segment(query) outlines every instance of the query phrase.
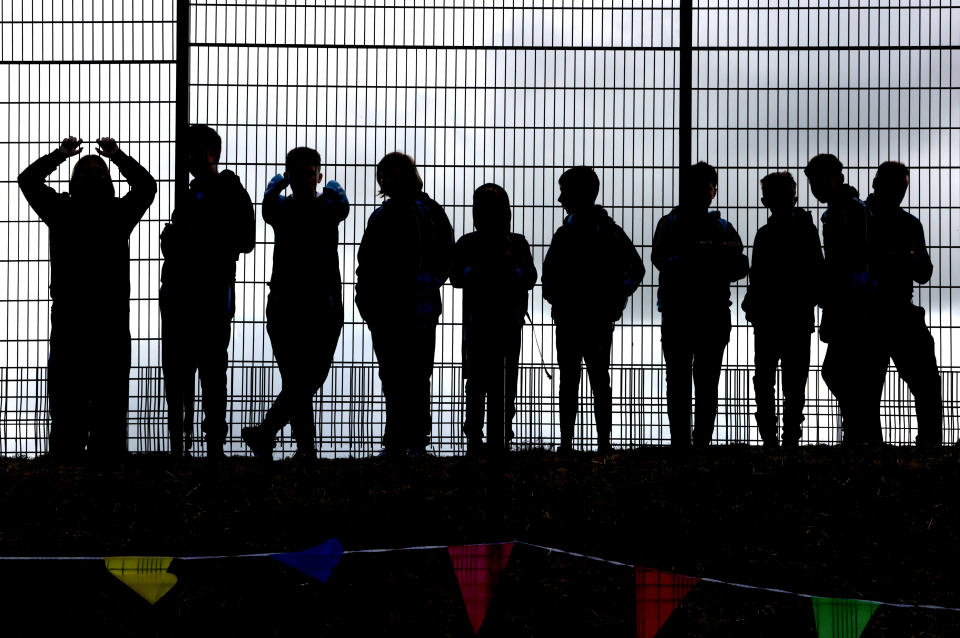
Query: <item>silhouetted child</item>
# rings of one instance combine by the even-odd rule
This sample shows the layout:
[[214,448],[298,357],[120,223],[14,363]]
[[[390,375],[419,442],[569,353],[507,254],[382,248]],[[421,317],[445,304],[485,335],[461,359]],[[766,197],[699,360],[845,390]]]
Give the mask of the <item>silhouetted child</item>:
[[[866,203],[871,213],[869,234],[871,273],[874,290],[875,311],[873,315],[883,353],[894,362],[901,377],[907,384],[915,398],[918,433],[916,439],[917,445],[940,445],[942,441],[942,400],[941,379],[938,371],[935,342],[924,320],[924,309],[913,302],[914,283],[927,284],[933,273],[933,265],[926,248],[923,227],[919,219],[901,208],[910,181],[908,168],[900,162],[888,161],[880,165],[873,181],[874,192],[868,197]],[[885,375],[889,360],[878,361],[879,372]]]
[[662,316],[662,346],[666,369],[667,403],[672,445],[678,448],[690,448],[690,415],[692,400],[691,373],[696,387],[696,399],[693,441],[698,448],[708,445],[712,438],[717,410],[718,385],[723,357],[731,329],[730,306],[730,283],[747,276],[748,264],[741,240],[734,226],[709,207],[717,193],[718,177],[715,169],[702,161],[687,170],[681,205],[659,220],[654,236],[651,259],[660,272],[658,294],[658,308]]
[[218,169],[222,140],[212,128],[194,124],[188,130],[188,168],[193,177],[186,198],[186,209],[174,211],[161,236],[161,248],[165,259],[161,274],[160,306],[162,322],[163,368],[168,407],[168,424],[173,452],[179,455],[192,444],[192,422],[185,422],[185,412],[193,398],[194,376],[199,371],[205,417],[202,426],[206,439],[208,457],[215,460],[222,457],[227,430],[226,415],[226,377],[232,320],[235,310],[236,263],[240,255],[252,251],[255,244],[255,215],[249,195],[233,172]]
[[[258,458],[271,459],[277,433],[289,422],[297,445],[296,459],[316,459],[315,432],[312,400],[327,378],[343,326],[342,288],[338,252],[338,226],[349,214],[349,203],[342,187],[335,181],[329,181],[320,194],[316,190],[322,179],[320,155],[315,149],[300,147],[291,150],[286,157],[286,172],[273,178],[266,189],[262,204],[263,220],[273,228],[275,237],[272,274],[266,310],[268,332],[282,379],[282,389],[261,425],[242,429],[243,439]],[[280,194],[289,184],[292,194],[289,198]]]
[[381,195],[388,198],[369,218],[357,255],[356,306],[370,329],[386,404],[386,422],[383,438],[383,455],[417,457],[424,455],[432,429],[430,410],[430,378],[432,374],[437,323],[442,310],[440,289],[448,277],[453,243],[453,231],[443,208],[423,191],[423,184],[412,158],[399,152],[388,153],[378,164],[376,174]]
[[491,452],[501,452],[513,437],[512,422],[514,416],[523,325],[528,303],[528,292],[536,284],[537,274],[529,245],[523,235],[510,232],[511,215],[509,198],[503,188],[495,184],[484,184],[475,191],[473,210],[475,232],[460,237],[454,248],[450,279],[452,286],[463,289],[463,331],[462,352],[466,390],[466,416],[463,429],[468,445],[468,453],[478,453],[483,446],[483,428],[485,407],[487,403],[488,440]]
[[868,236],[870,213],[855,188],[845,183],[842,162],[832,154],[820,154],[810,160],[805,170],[812,194],[828,207],[821,217],[826,273],[823,293],[820,338],[828,345],[822,368],[822,377],[837,399],[841,413],[844,443],[881,444],[880,401],[886,373],[887,356],[879,345],[881,339],[875,323]]
[[581,166],[569,169],[559,177],[560,195],[558,199],[567,214],[554,235],[544,260],[542,278],[544,298],[552,305],[552,314],[556,327],[556,343],[560,377],[559,397],[561,437],[559,453],[569,453],[572,449],[582,362],[586,365],[594,397],[594,409],[599,454],[611,452],[612,402],[609,369],[614,323],[621,318],[628,299],[638,287],[646,271],[633,242],[596,201],[600,186],[599,179],[592,168]]
[[51,419],[49,452],[56,457],[74,459],[87,447],[93,457],[115,457],[126,452],[126,414],[128,406],[130,354],[129,305],[130,290],[129,237],[156,195],[156,182],[145,169],[119,149],[111,137],[98,140],[98,153],[112,160],[131,187],[123,197],[116,197],[108,166],[99,156],[85,156],[76,162],[69,184],[69,193],[59,193],[44,182],[65,160],[82,152],[82,141],[68,136],[58,148],[28,166],[17,179],[26,200],[49,229],[50,263],[51,328],[47,386]]
[[754,326],[755,372],[753,379],[757,406],[756,419],[759,432],[765,446],[777,447],[778,437],[775,392],[777,363],[781,364],[783,401],[783,447],[796,447],[802,435],[803,410],[810,355],[810,336],[814,329],[814,310],[819,300],[824,268],[824,260],[818,231],[809,212],[796,207],[796,182],[789,172],[770,173],[761,180],[762,202],[770,211],[768,222],[757,230],[754,242],[748,287],[742,306],[747,320]]

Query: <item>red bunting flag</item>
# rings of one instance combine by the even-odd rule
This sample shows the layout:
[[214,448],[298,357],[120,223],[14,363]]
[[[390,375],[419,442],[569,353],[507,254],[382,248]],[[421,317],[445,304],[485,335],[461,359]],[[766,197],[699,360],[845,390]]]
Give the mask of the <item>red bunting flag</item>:
[[476,634],[482,625],[496,586],[499,582],[501,573],[507,564],[514,544],[513,542],[501,544],[458,546],[449,546],[448,550],[473,630]]
[[636,635],[640,638],[653,638],[658,632],[671,614],[691,589],[701,579],[643,567],[636,567],[635,573],[636,585]]

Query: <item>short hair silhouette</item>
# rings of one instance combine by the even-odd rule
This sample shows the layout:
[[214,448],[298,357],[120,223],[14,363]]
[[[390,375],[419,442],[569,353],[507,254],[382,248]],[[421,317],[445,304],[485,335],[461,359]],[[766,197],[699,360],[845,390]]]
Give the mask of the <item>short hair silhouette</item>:
[[830,154],[819,154],[810,159],[804,170],[805,175],[809,178],[828,177],[842,176],[843,165],[839,159],[834,155]]
[[473,213],[474,227],[478,230],[509,230],[511,216],[509,196],[501,186],[493,183],[486,183],[477,188],[474,193],[473,200],[474,204]]
[[559,178],[558,183],[562,191],[568,191],[575,194],[576,199],[581,201],[588,200],[595,202],[599,194],[600,186],[600,180],[593,168],[586,166],[576,166],[565,171]]
[[688,172],[688,177],[690,181],[694,186],[706,183],[716,186],[718,185],[718,174],[716,169],[711,165],[704,161],[700,161],[691,166]]
[[413,158],[399,151],[386,154],[379,162],[376,169],[376,176],[379,187],[380,185],[379,195],[386,197],[415,194],[423,190],[423,183]]
[[882,163],[878,168],[875,175],[874,181],[883,182],[887,180],[895,180],[899,181],[909,176],[909,168],[904,164],[898,161],[889,160]]
[[285,166],[288,171],[296,167],[313,166],[319,168],[321,167],[321,156],[315,149],[307,147],[296,147],[287,153],[285,161]]
[[220,135],[212,128],[208,126],[200,124],[194,124],[189,127],[187,138],[189,148],[194,149],[199,146],[203,146],[213,151],[215,155],[219,158],[221,152],[222,142]]
[[786,197],[788,193],[791,198],[796,197],[797,191],[797,185],[795,180],[791,173],[786,171],[770,173],[760,180],[761,190],[764,198],[770,199]]
[[73,197],[94,195],[106,198],[115,196],[115,191],[107,163],[100,157],[96,155],[88,155],[79,159],[73,169],[69,183],[69,192]]

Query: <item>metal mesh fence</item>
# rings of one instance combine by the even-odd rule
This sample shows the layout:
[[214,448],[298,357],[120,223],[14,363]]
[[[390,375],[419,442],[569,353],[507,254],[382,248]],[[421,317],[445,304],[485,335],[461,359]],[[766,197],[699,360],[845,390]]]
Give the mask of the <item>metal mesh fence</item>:
[[[324,455],[365,455],[377,450],[385,414],[369,333],[353,306],[355,253],[368,217],[378,204],[373,166],[384,153],[400,149],[416,157],[427,191],[445,207],[458,237],[472,228],[471,193],[481,182],[499,182],[511,196],[514,230],[528,237],[538,267],[563,214],[556,200],[558,175],[571,164],[592,164],[602,179],[600,201],[637,244],[649,272],[615,332],[613,352],[614,444],[622,447],[669,442],[656,296],[657,274],[648,260],[654,227],[678,199],[681,3],[586,2],[575,7],[558,2],[297,3],[220,1],[189,5],[189,121],[215,126],[225,141],[220,166],[236,172],[258,206],[268,179],[282,170],[285,151],[300,144],[318,148],[325,178],[342,182],[352,202],[351,215],[340,229],[346,322],[329,380],[314,401]],[[903,159],[913,170],[907,207],[922,219],[936,268],[934,280],[917,292],[939,345],[948,441],[956,440],[957,376],[952,364],[952,204],[960,194],[960,144],[956,138],[958,77],[952,66],[959,39],[949,26],[959,9],[941,5],[899,6],[867,1],[826,8],[804,1],[751,3],[693,3],[692,156],[716,164],[722,179],[717,205],[749,246],[766,213],[759,203],[759,178],[773,170],[790,169],[798,178],[801,205],[817,212],[800,169],[811,154],[830,151],[844,159],[850,181],[865,192],[874,168],[885,159]],[[0,453],[33,455],[46,449],[45,367],[49,321],[47,233],[16,189],[16,173],[69,133],[89,139],[111,134],[158,178],[161,192],[131,239],[131,329],[134,339],[129,421],[131,450],[166,450],[157,299],[160,267],[159,234],[172,209],[177,16],[172,2],[104,0],[96,3],[27,2],[0,7],[0,121],[7,120],[0,165],[8,205],[0,215],[0,277],[4,282]],[[272,232],[258,218],[257,247],[238,266],[237,311],[230,350],[228,447],[241,452],[240,427],[259,422],[281,385],[265,330],[264,308],[272,259]],[[556,400],[558,388],[552,325],[538,286],[531,297],[532,325],[525,326],[515,443],[533,447],[555,446],[559,432]],[[460,293],[445,285],[433,383],[433,452],[462,451],[463,386],[460,365]],[[723,443],[757,443],[752,414],[752,337],[739,309],[743,286],[735,286],[734,329],[723,369],[716,440]],[[839,422],[835,403],[818,378],[822,349],[815,348],[809,385],[805,442],[838,442]],[[913,439],[912,400],[902,381],[891,371],[882,407],[887,441],[906,443]],[[593,421],[585,379],[577,445],[591,445]],[[53,177],[62,188],[71,166],[67,165]]]

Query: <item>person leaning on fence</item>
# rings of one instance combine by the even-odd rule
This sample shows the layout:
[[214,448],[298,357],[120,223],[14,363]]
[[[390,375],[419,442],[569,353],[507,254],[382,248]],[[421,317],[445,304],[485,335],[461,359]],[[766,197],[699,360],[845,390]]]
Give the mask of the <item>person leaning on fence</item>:
[[653,241],[651,260],[660,273],[657,304],[662,316],[662,348],[666,367],[667,405],[672,447],[683,449],[690,448],[691,374],[696,388],[696,397],[693,442],[696,447],[706,447],[712,438],[717,411],[718,386],[723,358],[731,329],[730,306],[730,283],[747,276],[748,264],[741,240],[734,226],[709,207],[717,194],[718,178],[715,168],[704,162],[699,162],[687,170],[681,204],[658,222]]
[[127,452],[126,414],[128,405],[130,356],[129,305],[130,292],[129,237],[155,197],[157,185],[146,169],[120,150],[115,140],[106,136],[98,141],[97,153],[111,160],[131,187],[123,197],[116,197],[107,162],[95,155],[79,158],[71,175],[68,193],[59,193],[44,182],[64,161],[81,153],[83,141],[69,136],[53,151],[33,163],[19,175],[18,184],[31,207],[49,228],[51,318],[50,351],[47,386],[51,419],[49,449],[54,458],[76,459],[86,448],[93,457],[115,458]]
[[637,289],[645,273],[645,268],[631,239],[596,201],[600,187],[599,178],[591,167],[579,166],[568,170],[559,177],[560,195],[558,199],[566,213],[563,223],[556,231],[543,262],[542,280],[544,298],[552,305],[552,315],[556,328],[556,343],[560,377],[559,397],[561,438],[558,453],[571,453],[578,405],[578,393],[581,375],[581,360],[585,363],[594,396],[594,411],[597,430],[598,453],[611,453],[612,399],[609,370],[614,325],[622,316],[629,298]]
[[524,319],[528,304],[528,292],[536,284],[537,274],[529,245],[523,235],[510,232],[511,215],[509,197],[501,186],[494,184],[484,184],[475,191],[473,198],[474,231],[460,238],[454,247],[450,279],[452,286],[463,289],[463,329],[462,354],[466,389],[466,416],[463,428],[470,454],[479,453],[483,447],[483,430],[485,403],[487,407],[488,440],[491,453],[502,452],[513,437],[512,422],[514,416]]
[[891,358],[915,397],[918,432],[915,442],[919,445],[940,445],[942,441],[942,408],[941,381],[937,364],[935,342],[924,321],[924,309],[913,303],[914,283],[923,284],[929,281],[934,270],[925,242],[923,227],[919,219],[903,209],[901,205],[909,185],[909,169],[901,162],[889,161],[880,165],[873,181],[874,192],[865,200],[870,212],[869,223],[870,279],[875,289],[876,306],[872,314],[885,357],[878,364],[878,373],[885,373]]
[[[329,181],[319,194],[316,189],[322,178],[320,154],[312,148],[300,147],[291,150],[286,157],[286,172],[271,179],[264,194],[262,208],[263,220],[273,228],[275,238],[272,275],[266,309],[267,329],[282,379],[282,389],[261,425],[244,428],[241,433],[244,440],[258,458],[271,459],[277,433],[289,422],[297,445],[296,459],[316,459],[315,428],[312,400],[327,378],[342,330],[344,314],[338,252],[339,226],[348,216],[349,204],[345,191],[337,181]],[[289,184],[292,194],[289,198],[280,194]]]
[[805,171],[813,196],[828,207],[821,217],[826,268],[819,339],[828,345],[822,368],[822,379],[837,399],[842,419],[843,442],[847,444],[859,443],[882,444],[879,407],[886,370],[886,357],[879,345],[881,337],[877,323],[870,272],[868,234],[869,211],[855,188],[845,183],[842,163],[835,155],[821,154],[810,159]]
[[818,231],[809,212],[795,207],[797,196],[796,182],[790,172],[776,172],[761,178],[762,204],[770,210],[768,222],[757,230],[754,241],[748,287],[742,305],[746,318],[754,327],[755,374],[753,378],[757,407],[756,422],[764,447],[779,446],[775,389],[777,364],[781,364],[783,397],[782,442],[784,447],[796,447],[801,439],[806,385],[809,369],[811,336],[815,322],[814,310],[819,301],[823,278],[824,260]]
[[370,329],[373,347],[379,362],[379,373],[386,404],[386,421],[383,438],[383,456],[423,457],[431,435],[430,388],[437,326],[442,309],[440,291],[449,274],[453,240],[452,228],[443,208],[423,191],[423,183],[412,158],[398,151],[386,155],[377,165],[376,175],[381,195],[389,198],[370,216],[357,253],[356,286],[356,306]]
[[191,448],[194,376],[198,371],[202,386],[204,415],[203,426],[209,459],[222,459],[227,429],[226,417],[228,349],[235,306],[236,264],[240,255],[253,251],[255,243],[255,215],[251,199],[236,174],[228,170],[220,171],[221,139],[213,129],[202,125],[191,125],[188,131],[188,168],[193,177],[182,210],[174,210],[161,235],[161,248],[164,258],[161,274],[160,307],[162,324],[163,368],[168,408],[168,426],[174,455]]

